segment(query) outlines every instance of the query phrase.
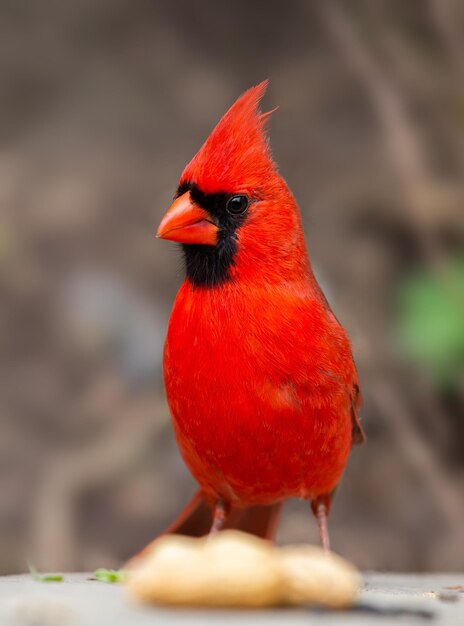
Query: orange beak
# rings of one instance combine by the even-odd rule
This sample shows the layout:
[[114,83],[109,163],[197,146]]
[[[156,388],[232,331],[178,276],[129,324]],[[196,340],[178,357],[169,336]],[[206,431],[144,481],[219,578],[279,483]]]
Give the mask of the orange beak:
[[216,245],[218,228],[206,211],[192,203],[190,192],[186,192],[174,201],[162,220],[157,231],[157,237],[168,240],[189,244],[195,243],[197,244]]

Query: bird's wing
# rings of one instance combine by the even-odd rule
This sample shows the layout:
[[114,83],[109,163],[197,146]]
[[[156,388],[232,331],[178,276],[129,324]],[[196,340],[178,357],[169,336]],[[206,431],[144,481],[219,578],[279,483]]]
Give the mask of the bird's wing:
[[[366,436],[357,410],[362,406],[362,400],[357,373],[354,361],[352,361],[353,368],[354,380],[349,386],[351,403],[350,407],[352,422],[352,445],[365,443],[366,439]],[[344,330],[338,319],[333,312],[328,301],[318,283],[315,280],[313,287],[318,295],[318,299],[327,313],[334,319],[340,328]]]
[[366,436],[363,428],[361,422],[360,418],[358,414],[358,408],[362,405],[362,400],[360,392],[359,384],[357,382],[352,386],[351,401],[352,432],[352,444],[361,444],[365,442]]
[[[362,400],[356,367],[351,352],[351,346],[345,330],[333,312],[328,302],[319,285],[315,282],[312,286],[316,293],[316,302],[320,305],[330,321],[326,328],[336,326],[338,339],[340,339],[340,331],[342,334],[343,342],[347,345],[350,355],[346,363],[347,367],[345,374],[346,377],[344,383],[350,398],[350,408],[352,423],[352,445],[365,443],[366,437],[358,412],[362,404]],[[308,307],[314,307],[315,301],[312,297],[304,299],[308,302]],[[331,375],[334,378],[340,378],[332,372]],[[338,349],[334,346],[334,355]]]

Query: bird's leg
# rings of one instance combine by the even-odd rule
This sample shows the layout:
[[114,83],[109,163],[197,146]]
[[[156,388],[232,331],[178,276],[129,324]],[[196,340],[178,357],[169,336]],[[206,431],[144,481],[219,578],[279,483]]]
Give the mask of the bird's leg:
[[223,527],[227,519],[228,515],[228,508],[222,500],[217,500],[214,508],[212,525],[209,532],[209,536],[212,536],[218,533]]
[[315,516],[318,524],[321,544],[323,549],[326,553],[330,552],[330,542],[327,521],[330,508],[330,495],[326,494],[318,497],[311,501],[311,506],[313,513]]

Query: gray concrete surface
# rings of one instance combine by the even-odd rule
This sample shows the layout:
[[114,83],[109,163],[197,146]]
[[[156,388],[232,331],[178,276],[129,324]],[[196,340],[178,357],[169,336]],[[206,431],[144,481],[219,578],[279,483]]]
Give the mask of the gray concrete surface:
[[264,611],[222,611],[174,610],[162,608],[136,606],[128,600],[123,587],[89,580],[87,574],[68,574],[63,583],[40,583],[33,581],[29,575],[0,578],[0,625],[5,626],[132,626],[222,625],[239,624],[243,626],[303,625],[308,626],[326,624],[333,626],[378,624],[384,626],[407,624],[428,624],[440,626],[464,626],[464,590],[446,590],[447,587],[464,585],[464,575],[405,575],[372,573],[364,576],[365,583],[360,595],[359,606],[350,611],[331,612],[302,609],[295,610],[283,609]]

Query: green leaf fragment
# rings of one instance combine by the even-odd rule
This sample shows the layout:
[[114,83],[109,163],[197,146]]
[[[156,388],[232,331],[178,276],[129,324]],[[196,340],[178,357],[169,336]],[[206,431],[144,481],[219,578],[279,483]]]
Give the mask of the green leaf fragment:
[[65,577],[61,574],[57,573],[43,574],[38,571],[31,563],[28,563],[28,567],[31,575],[33,579],[37,582],[47,583],[50,582],[63,582]]
[[63,574],[53,573],[52,574],[48,574],[44,575],[41,576],[41,582],[63,582],[64,578]]
[[125,575],[124,570],[116,570],[100,568],[95,571],[94,574],[95,579],[101,582],[110,583],[120,583],[124,581]]

